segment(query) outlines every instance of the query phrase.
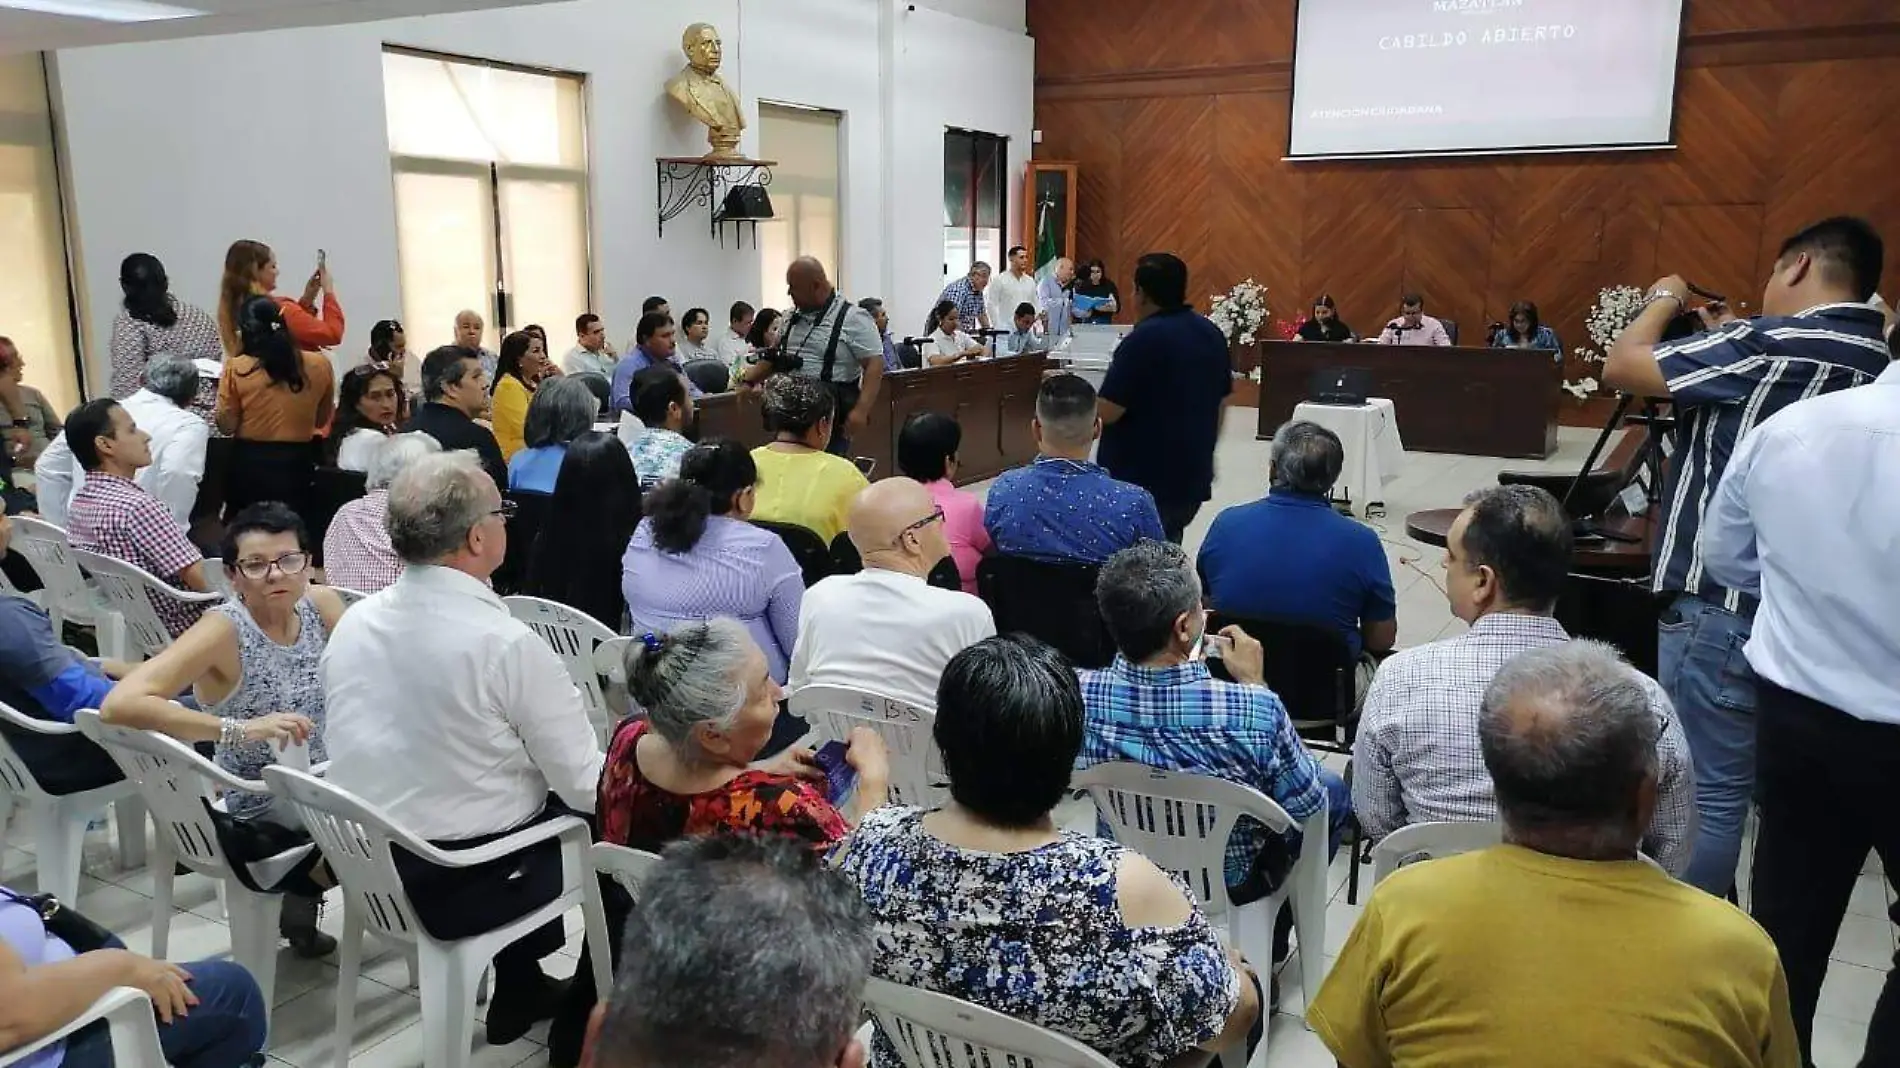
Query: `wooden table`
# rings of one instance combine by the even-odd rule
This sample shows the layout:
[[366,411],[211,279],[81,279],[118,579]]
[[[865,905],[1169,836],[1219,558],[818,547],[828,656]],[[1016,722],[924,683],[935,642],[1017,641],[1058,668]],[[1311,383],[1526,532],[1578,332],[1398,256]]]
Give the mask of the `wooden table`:
[[[1625,516],[1600,522],[1596,525],[1640,538],[1637,542],[1626,542],[1609,539],[1587,541],[1576,546],[1573,552],[1572,565],[1574,569],[1622,577],[1647,574],[1650,568],[1650,555],[1653,524],[1647,516]],[[1438,547],[1445,547],[1450,527],[1462,510],[1458,508],[1441,508],[1414,512],[1406,516],[1405,529],[1408,536],[1419,542]]]
[[1259,438],[1266,439],[1291,416],[1295,406],[1308,398],[1309,383],[1315,371],[1345,367],[1367,368],[1372,374],[1371,395],[1394,400],[1400,431],[1408,450],[1520,458],[1545,458],[1556,451],[1563,367],[1554,353],[1538,350],[1378,345],[1374,344],[1267,341],[1261,343],[1262,379],[1259,398]]

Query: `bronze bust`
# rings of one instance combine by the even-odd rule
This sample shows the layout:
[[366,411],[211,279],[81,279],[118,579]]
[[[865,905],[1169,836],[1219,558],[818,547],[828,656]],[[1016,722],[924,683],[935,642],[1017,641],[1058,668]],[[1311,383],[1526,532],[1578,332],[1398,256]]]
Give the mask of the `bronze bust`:
[[666,91],[692,118],[708,127],[709,159],[739,158],[737,147],[745,126],[743,107],[738,96],[717,73],[723,56],[723,46],[717,30],[709,23],[696,23],[686,28],[682,38],[682,49],[688,60],[687,66],[666,83]]

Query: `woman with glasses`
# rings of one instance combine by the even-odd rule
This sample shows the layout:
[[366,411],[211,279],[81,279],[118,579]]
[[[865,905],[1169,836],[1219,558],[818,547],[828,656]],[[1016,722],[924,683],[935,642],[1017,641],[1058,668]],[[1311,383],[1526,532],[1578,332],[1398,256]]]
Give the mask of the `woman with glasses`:
[[[328,760],[323,738],[324,694],[318,670],[319,658],[344,606],[333,589],[309,585],[310,544],[302,521],[280,502],[262,502],[240,511],[226,527],[220,553],[235,598],[212,608],[159,655],[139,665],[111,691],[100,711],[105,722],[162,733],[188,743],[214,742],[216,763],[238,777],[254,781],[292,745],[306,746],[309,763]],[[316,957],[333,952],[336,941],[316,930],[317,898],[286,894],[280,930],[301,956]],[[236,821],[268,824],[282,832],[299,830],[293,814],[267,794],[230,793],[226,797],[227,813]],[[178,705],[171,698],[190,689],[202,711]]]
[[343,376],[336,414],[326,445],[330,465],[344,470],[366,471],[381,445],[396,434],[407,419],[408,411],[399,373],[386,366],[371,363],[357,366]]

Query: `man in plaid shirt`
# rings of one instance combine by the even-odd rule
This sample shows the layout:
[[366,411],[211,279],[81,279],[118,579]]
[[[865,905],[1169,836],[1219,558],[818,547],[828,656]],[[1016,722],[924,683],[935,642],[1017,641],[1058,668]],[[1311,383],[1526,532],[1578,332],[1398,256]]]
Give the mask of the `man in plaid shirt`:
[[[1471,625],[1466,634],[1402,651],[1386,661],[1372,683],[1355,743],[1353,802],[1363,832],[1374,841],[1412,822],[1487,821],[1499,819],[1493,784],[1481,754],[1477,727],[1483,695],[1500,668],[1522,652],[1565,644],[1571,637],[1552,616],[1573,552],[1570,525],[1557,499],[1540,488],[1516,485],[1486,488],[1471,495],[1447,535],[1447,588],[1453,613]],[[1658,804],[1642,849],[1674,875],[1687,868],[1694,843],[1695,807],[1694,775],[1687,741],[1667,698],[1653,679],[1638,676],[1661,726],[1658,746]]]
[[[128,562],[177,588],[194,592],[209,592],[201,555],[165,504],[132,481],[139,469],[151,464],[150,435],[139,429],[126,409],[113,399],[99,398],[78,406],[67,420],[64,433],[73,456],[86,473],[85,482],[70,501],[67,532],[71,547]],[[175,638],[195,623],[202,610],[154,595],[154,609]]]
[[[1200,584],[1191,561],[1179,546],[1163,541],[1145,541],[1115,554],[1100,570],[1096,599],[1119,651],[1112,666],[1080,675],[1087,712],[1086,734],[1078,768],[1117,760],[1219,778],[1259,789],[1280,805],[1297,824],[1328,805],[1334,849],[1350,815],[1348,790],[1341,778],[1321,766],[1296,735],[1281,700],[1263,685],[1261,646],[1235,627],[1221,636],[1233,682],[1214,680],[1196,651],[1202,642],[1206,619]],[[1255,900],[1272,890],[1285,872],[1256,873],[1256,866],[1271,844],[1268,828],[1243,816],[1227,843],[1226,882],[1239,902]],[[1297,832],[1286,843],[1292,849],[1269,851],[1283,863],[1299,848]]]

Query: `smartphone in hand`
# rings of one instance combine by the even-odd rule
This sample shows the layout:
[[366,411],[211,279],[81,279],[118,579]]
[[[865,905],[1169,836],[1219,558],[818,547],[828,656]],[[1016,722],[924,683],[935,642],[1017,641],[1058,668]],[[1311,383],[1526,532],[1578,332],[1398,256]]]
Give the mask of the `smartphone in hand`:
[[856,786],[857,773],[846,760],[847,744],[835,740],[827,742],[817,750],[813,759],[825,773],[827,780],[827,797],[834,805],[842,803]]

